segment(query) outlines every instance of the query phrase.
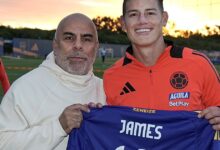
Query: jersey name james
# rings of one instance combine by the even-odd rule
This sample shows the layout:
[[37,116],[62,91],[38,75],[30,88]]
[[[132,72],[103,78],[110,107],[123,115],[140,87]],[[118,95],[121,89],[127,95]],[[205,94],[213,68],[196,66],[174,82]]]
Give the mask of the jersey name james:
[[207,120],[197,118],[197,113],[186,111],[160,111],[136,108],[122,107],[114,107],[106,106],[101,109],[92,109],[90,113],[84,113],[84,120],[80,129],[76,129],[72,131],[69,137],[68,147],[67,150],[167,150],[165,149],[174,150],[185,150],[183,149],[192,150],[220,150],[219,137],[219,133],[214,131]]

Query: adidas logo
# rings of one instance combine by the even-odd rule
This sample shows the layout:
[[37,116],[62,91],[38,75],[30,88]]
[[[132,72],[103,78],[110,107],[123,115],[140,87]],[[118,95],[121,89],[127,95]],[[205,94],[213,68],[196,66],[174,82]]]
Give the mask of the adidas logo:
[[136,91],[132,85],[128,82],[126,82],[123,88],[123,91],[119,94],[121,95],[128,94],[128,93]]

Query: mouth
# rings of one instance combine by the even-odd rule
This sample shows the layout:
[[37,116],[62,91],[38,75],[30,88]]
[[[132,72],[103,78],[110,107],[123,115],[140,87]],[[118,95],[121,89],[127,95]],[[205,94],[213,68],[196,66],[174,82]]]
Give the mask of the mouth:
[[148,33],[153,29],[147,28],[138,28],[140,29],[135,29],[135,32],[139,34],[144,34]]
[[73,56],[75,57],[68,57],[68,60],[77,62],[86,61],[87,59],[83,57]]

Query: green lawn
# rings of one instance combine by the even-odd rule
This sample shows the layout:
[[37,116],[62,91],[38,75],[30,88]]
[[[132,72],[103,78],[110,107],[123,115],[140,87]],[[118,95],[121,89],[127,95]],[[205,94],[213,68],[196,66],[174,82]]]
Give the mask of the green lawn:
[[[18,59],[12,58],[8,58],[2,57],[3,62],[10,81],[10,83],[14,83],[12,82],[27,72],[37,67],[43,60],[44,59],[40,59],[22,58]],[[102,78],[103,73],[105,69],[111,66],[117,59],[107,58],[105,64],[102,63],[100,58],[98,58],[95,63],[94,67],[94,71],[96,75]],[[2,92],[2,88],[0,88],[0,101],[3,94]],[[216,65],[217,70],[220,72],[220,65]]]
[[215,65],[215,66],[219,73],[220,73],[220,65]]

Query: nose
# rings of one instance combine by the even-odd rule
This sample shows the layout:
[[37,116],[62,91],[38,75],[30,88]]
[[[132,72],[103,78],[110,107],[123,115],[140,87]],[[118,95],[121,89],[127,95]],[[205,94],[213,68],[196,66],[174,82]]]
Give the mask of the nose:
[[77,39],[74,43],[74,49],[78,50],[82,50],[82,41],[79,39]]
[[141,24],[146,23],[147,23],[148,19],[147,20],[147,15],[146,15],[143,13],[142,12],[139,16],[139,21]]

